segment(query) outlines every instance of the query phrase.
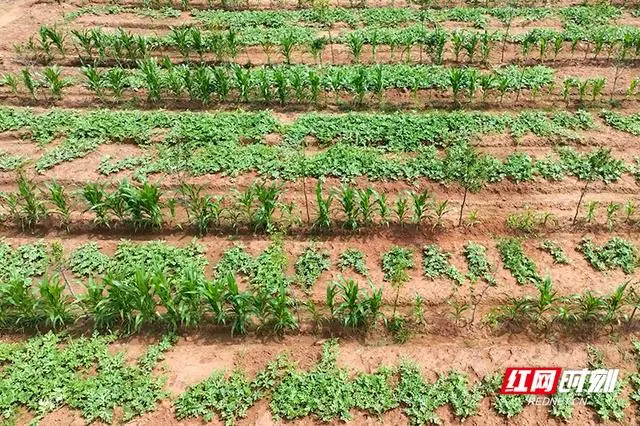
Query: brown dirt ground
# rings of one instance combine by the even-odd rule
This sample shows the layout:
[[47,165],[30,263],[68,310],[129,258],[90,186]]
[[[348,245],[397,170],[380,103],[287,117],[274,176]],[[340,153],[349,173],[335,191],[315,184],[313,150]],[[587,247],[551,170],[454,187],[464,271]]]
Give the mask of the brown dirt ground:
[[[549,273],[559,294],[570,294],[587,290],[606,294],[627,278],[638,280],[638,273],[626,278],[619,270],[604,274],[593,270],[574,248],[585,234],[601,243],[616,234],[640,244],[636,226],[620,224],[612,234],[605,231],[603,206],[596,225],[572,227],[568,225],[582,186],[576,181],[568,178],[559,183],[531,182],[517,185],[504,181],[469,197],[467,211],[479,210],[481,223],[470,229],[453,229],[462,192],[458,187],[438,185],[421,180],[414,182],[369,183],[365,178],[356,181],[393,194],[412,188],[430,188],[437,200],[450,199],[452,205],[443,230],[404,228],[377,229],[361,233],[336,232],[332,237],[316,236],[319,245],[330,251],[333,264],[341,250],[352,246],[364,251],[374,284],[382,286],[386,301],[392,300],[392,288],[382,280],[379,257],[394,244],[412,247],[416,252],[417,266],[400,295],[401,310],[408,312],[416,292],[426,299],[426,327],[417,330],[407,345],[395,345],[379,333],[341,338],[340,364],[354,371],[371,371],[379,365],[409,358],[420,364],[431,379],[438,373],[456,368],[477,378],[508,366],[551,364],[569,368],[586,365],[585,336],[567,336],[545,340],[525,333],[496,335],[478,323],[469,329],[458,329],[449,320],[447,300],[455,291],[464,297],[470,291],[468,282],[457,290],[450,281],[421,278],[420,250],[426,243],[436,243],[452,254],[451,262],[464,273],[466,264],[460,250],[469,239],[487,245],[489,259],[496,267],[497,287],[488,289],[478,309],[479,318],[504,298],[535,293],[533,286],[518,286],[508,271],[502,268],[494,238],[507,232],[503,223],[508,214],[528,206],[535,210],[551,212],[558,218],[558,225],[525,242],[525,252],[534,259],[541,274]],[[236,339],[209,331],[183,336],[165,360],[169,391],[174,395],[209,376],[214,370],[241,367],[253,374],[276,354],[288,350],[301,367],[309,368],[319,356],[321,337],[304,328],[300,334],[277,339],[251,337]],[[57,3],[34,0],[2,1],[0,20],[0,69],[16,71],[25,65],[16,62],[13,45],[37,33],[39,25],[59,21],[62,14],[88,2]],[[0,229],[0,236],[15,245],[39,239],[60,240],[67,251],[89,240],[96,240],[106,252],[113,252],[120,238],[137,240],[164,239],[173,244],[187,244],[193,237],[187,233],[164,230],[154,234],[132,235],[125,229],[99,233],[90,227],[88,215],[75,215],[80,226],[68,235],[50,226],[30,235],[6,228]],[[61,183],[78,184],[102,178],[94,170],[104,154],[120,158],[138,153],[138,147],[107,144],[86,158],[59,166],[35,178],[40,184],[56,177]],[[610,145],[616,156],[630,158],[640,153],[637,138],[601,127],[585,134],[579,149]],[[558,76],[612,77],[611,63],[604,60],[583,60],[581,50],[573,56],[564,51],[555,62],[547,63],[559,68]],[[628,373],[635,369],[629,346],[630,329],[618,335],[590,336],[589,341],[605,351],[607,363]],[[239,236],[223,234],[201,238],[211,265],[218,260],[223,250],[239,242],[255,255],[268,245],[269,239],[244,231]],[[527,407],[521,415],[510,421],[497,416],[485,399],[480,414],[465,422],[472,425],[494,425],[503,424],[536,425],[556,424],[541,407]],[[164,20],[153,23],[138,17],[83,17],[73,25],[110,27],[126,22],[130,28],[158,31],[188,18],[186,13],[178,20]],[[628,175],[618,183],[607,186],[594,184],[584,200],[605,203],[637,198],[637,186]],[[224,192],[232,186],[246,187],[256,176],[224,177],[215,175],[191,179],[215,192]],[[10,133],[0,136],[0,149],[35,159],[44,151]],[[501,110],[531,107],[565,107],[561,100],[533,101],[524,95],[518,102],[509,97],[503,105],[478,105],[474,108]],[[553,265],[550,257],[536,248],[541,239],[549,237],[559,242],[573,262],[566,266]],[[170,402],[164,401],[157,410],[131,423],[138,425],[176,425]],[[401,410],[395,410],[378,419],[354,412],[352,425],[398,425],[408,423]],[[516,148],[506,136],[491,136],[477,142],[482,150],[503,157]],[[262,425],[281,424],[270,417],[265,401],[259,402],[239,424]],[[79,414],[63,408],[44,418],[41,425],[69,425],[84,424]],[[113,349],[126,350],[131,360],[158,336],[151,334],[115,344]],[[90,108],[100,106],[86,91],[71,89],[60,105]],[[554,142],[527,136],[518,147],[539,157],[552,151]],[[293,260],[307,245],[310,237],[304,233],[287,237],[284,244],[291,261],[289,273],[293,273]],[[322,274],[309,297],[321,303],[328,282],[339,275],[336,267]],[[569,424],[585,425],[598,423],[591,410],[579,407]],[[287,184],[284,200],[304,205],[300,182]],[[295,7],[295,1],[250,1],[247,8]],[[390,93],[390,104],[413,108],[410,93]],[[619,91],[638,73],[634,63],[619,78]],[[14,174],[0,173],[0,191],[13,187],[15,180]],[[337,64],[352,61],[343,46],[333,46]],[[267,62],[265,54],[255,47],[246,54],[254,64]],[[430,93],[430,102],[436,106],[449,106],[451,97]],[[534,26],[558,27],[555,20],[534,24],[513,26],[513,34]],[[518,61],[520,57],[514,46],[507,46],[506,61]],[[176,187],[177,177],[157,177],[165,188]],[[459,423],[448,410],[439,410],[446,425]],[[636,424],[633,405],[626,410],[624,424]],[[297,114],[284,107],[278,113],[285,122]],[[0,95],[3,104],[31,105],[23,99],[9,100]],[[311,56],[297,51],[294,61],[311,63]],[[329,112],[350,107],[349,96],[344,97],[345,106],[328,105]],[[388,49],[379,48],[379,59],[392,61]],[[637,112],[637,102],[624,102],[624,111]],[[307,426],[318,422],[309,418],[288,423]],[[639,19],[626,16],[620,21],[635,26]],[[576,0],[559,0],[554,6],[577,4]],[[373,0],[367,5],[390,5],[388,1]],[[178,109],[195,106],[177,103],[169,106]],[[330,178],[325,187],[337,186],[340,182]],[[347,0],[335,0],[332,4],[350,6]],[[366,48],[362,60],[369,61],[372,55]],[[407,7],[405,0],[396,0],[395,6]],[[490,59],[493,64],[498,60],[499,48]],[[331,60],[331,52],[327,49],[322,60]],[[454,1],[440,4],[449,8],[460,2]],[[141,4],[134,0],[123,0],[120,4]],[[449,28],[461,27],[460,23],[446,23]],[[193,7],[205,7],[205,2],[197,1]],[[411,53],[413,59],[420,57],[417,50]],[[201,424],[198,420],[182,424]],[[277,54],[271,60],[282,61]]]

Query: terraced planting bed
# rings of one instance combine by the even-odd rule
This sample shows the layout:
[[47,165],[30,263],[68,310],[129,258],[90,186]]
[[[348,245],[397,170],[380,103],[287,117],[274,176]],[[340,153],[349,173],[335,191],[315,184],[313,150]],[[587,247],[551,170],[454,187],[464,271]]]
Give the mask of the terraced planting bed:
[[[66,1],[55,3],[21,0],[3,4],[0,73],[0,424],[201,424],[461,424],[636,424],[640,397],[640,345],[638,341],[640,296],[640,108],[640,5],[633,3],[524,2],[288,1]],[[549,405],[535,405],[525,396],[499,393],[507,367],[619,368],[619,383],[608,394],[562,394]]]

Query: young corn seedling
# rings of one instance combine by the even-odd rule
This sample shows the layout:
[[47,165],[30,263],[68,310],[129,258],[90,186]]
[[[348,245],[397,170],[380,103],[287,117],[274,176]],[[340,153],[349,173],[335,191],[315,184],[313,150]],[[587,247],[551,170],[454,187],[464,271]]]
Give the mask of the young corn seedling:
[[207,233],[211,225],[219,226],[221,216],[223,212],[222,202],[221,198],[202,194],[203,188],[193,184],[183,183],[180,187],[180,192],[183,198],[180,203],[185,207],[190,225],[195,227],[198,233],[202,235]]
[[597,201],[591,201],[587,203],[587,207],[586,222],[590,224],[591,223],[596,220],[595,219],[597,211],[598,203]]
[[440,201],[435,203],[434,209],[434,213],[435,221],[432,229],[439,228],[444,228],[444,224],[443,219],[445,214],[449,211],[448,208],[449,200]]
[[607,206],[607,228],[610,233],[613,229],[615,222],[615,218],[619,209],[621,208],[621,204],[613,202],[610,202]]
[[12,93],[16,96],[18,95],[18,87],[19,81],[18,77],[14,74],[10,73],[7,73],[3,75],[1,85],[10,87]]
[[258,203],[254,216],[255,230],[261,229],[265,231],[270,232],[275,229],[274,215],[276,211],[281,205],[279,199],[282,193],[283,184],[273,183],[269,185],[262,183],[257,183],[253,185],[253,192]]
[[291,64],[291,56],[296,45],[297,45],[298,41],[295,36],[294,32],[287,32],[280,38],[280,44],[283,57],[284,56],[286,64]]
[[36,302],[35,309],[42,318],[45,327],[57,330],[70,323],[73,317],[72,308],[73,299],[69,294],[65,292],[65,285],[59,281],[58,276],[54,275],[55,276],[43,278],[38,285],[39,297]]
[[377,208],[379,219],[379,223],[382,225],[388,226],[390,218],[390,212],[387,201],[387,197],[385,193],[379,193],[374,191],[375,195],[375,203]]
[[404,227],[409,208],[409,200],[405,196],[401,194],[396,201],[394,212],[397,220],[401,227]]
[[98,98],[102,100],[104,92],[105,86],[105,81],[104,74],[100,71],[98,67],[88,66],[83,66],[81,69],[82,74],[85,76],[86,82],[85,84],[87,88],[95,93]]
[[359,208],[360,213],[362,217],[362,221],[365,226],[370,226],[374,221],[375,206],[376,196],[376,192],[371,188],[368,187],[364,189],[356,189]]
[[109,206],[113,208],[117,216],[121,216],[120,209],[123,202],[125,213],[129,218],[135,229],[152,229],[161,227],[163,222],[163,218],[161,210],[162,206],[160,199],[162,194],[158,186],[145,181],[140,187],[135,187],[125,180],[120,183],[117,191],[110,196]]
[[66,193],[64,188],[60,184],[55,181],[46,186],[49,191],[51,200],[55,208],[54,212],[59,216],[61,226],[68,230],[69,225],[70,221],[70,204],[69,199]]
[[38,193],[37,185],[26,177],[21,171],[18,175],[18,191],[15,195],[15,207],[22,230],[32,228],[43,220],[47,218],[48,214],[45,204]]
[[339,197],[339,202],[342,208],[345,218],[344,227],[353,230],[357,229],[359,226],[358,217],[359,219],[359,208],[357,200],[357,191],[352,187],[346,184],[345,183],[337,194]]
[[352,54],[353,58],[356,63],[360,63],[360,60],[363,46],[365,41],[360,34],[353,32],[348,34],[347,39],[347,44]]
[[28,68],[24,68],[22,71],[22,80],[24,85],[28,92],[35,101],[36,97],[38,87],[38,83],[36,79],[35,80]]
[[108,194],[102,185],[95,183],[87,183],[82,190],[82,196],[89,206],[84,212],[91,211],[95,214],[94,222],[100,226],[108,226],[107,208]]
[[412,203],[412,222],[418,226],[427,218],[427,214],[430,203],[431,196],[428,190],[426,188],[423,192],[419,193],[414,192],[410,192],[410,195]]
[[327,230],[331,228],[332,224],[331,213],[331,207],[334,197],[333,191],[330,191],[325,199],[323,196],[322,184],[320,180],[317,183],[315,190],[317,207],[317,216],[312,227],[316,228],[316,227],[323,230]]
[[128,84],[128,80],[127,76],[125,72],[122,68],[111,68],[106,71],[106,85],[111,91],[114,98],[118,101],[122,99],[124,91]]
[[630,223],[634,222],[634,218],[633,218],[637,210],[637,206],[635,202],[632,200],[628,200],[625,204],[625,222]]
[[43,71],[43,85],[51,91],[51,95],[53,99],[60,99],[62,96],[62,90],[67,87],[71,86],[73,83],[71,79],[62,77],[61,69],[56,65],[50,67],[46,67]]

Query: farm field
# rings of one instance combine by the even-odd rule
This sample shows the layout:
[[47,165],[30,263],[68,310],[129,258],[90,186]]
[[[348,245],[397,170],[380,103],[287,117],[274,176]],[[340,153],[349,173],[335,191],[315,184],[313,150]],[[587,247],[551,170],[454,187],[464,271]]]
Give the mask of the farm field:
[[[633,2],[340,0],[83,0],[19,0],[2,2],[0,52],[0,424],[271,425],[576,424],[637,424],[640,399],[640,208],[640,5]],[[610,393],[559,393],[550,405],[537,405],[525,396],[499,393],[508,367],[619,368],[619,381]]]

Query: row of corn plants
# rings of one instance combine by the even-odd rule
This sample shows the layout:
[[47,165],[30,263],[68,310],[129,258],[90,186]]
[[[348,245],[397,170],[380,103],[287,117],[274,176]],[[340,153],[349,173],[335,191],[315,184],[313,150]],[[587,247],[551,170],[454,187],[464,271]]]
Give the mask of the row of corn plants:
[[[218,31],[203,30],[195,26],[174,27],[163,35],[142,35],[120,28],[114,31],[106,31],[100,28],[74,29],[69,33],[57,27],[41,26],[39,35],[16,47],[18,53],[32,60],[49,62],[73,52],[83,64],[106,63],[110,60],[122,64],[175,51],[186,61],[200,61],[235,62],[241,60],[249,47],[260,47],[270,63],[273,56],[289,64],[301,53],[308,53],[317,64],[327,57],[333,63],[337,62],[338,44],[349,51],[353,62],[361,62],[363,53],[368,52],[371,62],[429,62],[438,65],[446,61],[487,64],[492,55],[498,53],[504,62],[506,46],[516,46],[516,53],[508,53],[508,59],[520,61],[592,58],[623,62],[636,59],[640,51],[640,33],[636,27],[614,26],[602,26],[594,28],[572,28],[563,32],[539,27],[513,37],[502,31],[481,31],[461,29],[449,31],[439,27],[432,29],[423,24],[400,28],[363,28],[344,33],[318,35],[314,29],[296,26],[269,28],[248,28],[241,31],[235,29]],[[385,48],[386,53],[379,57],[380,48]]]
[[[275,228],[288,228],[303,224],[300,211],[306,209],[306,223],[313,228],[328,230],[341,223],[343,227],[353,230],[374,225],[379,226],[394,222],[402,226],[409,222],[419,226],[431,221],[433,228],[444,227],[444,216],[450,211],[449,200],[437,200],[426,190],[397,195],[392,202],[387,194],[368,187],[362,188],[345,184],[341,187],[328,190],[323,189],[322,178],[316,182],[315,197],[309,200],[305,191],[303,206],[296,207],[293,201],[285,200],[283,183],[276,181],[268,183],[257,182],[240,191],[235,190],[229,195],[210,194],[200,186],[184,183],[172,195],[164,194],[159,185],[144,181],[138,184],[123,180],[113,189],[102,183],[89,183],[75,191],[53,181],[43,190],[19,172],[16,191],[2,194],[3,216],[25,229],[41,225],[52,215],[57,217],[61,226],[68,227],[71,223],[72,213],[79,213],[77,199],[81,200],[97,225],[125,224],[137,229],[152,229],[176,222],[178,216],[177,207],[182,206],[188,215],[188,224],[204,234],[211,226],[219,227],[224,222],[236,228],[246,225],[257,231],[271,231]],[[507,177],[516,182],[531,179],[534,165],[530,157],[515,153],[504,164],[498,163],[466,146],[456,147],[449,150],[443,162],[442,179],[448,176],[450,181],[457,182],[464,191],[459,213],[458,225],[462,225],[464,208],[469,194],[477,192],[491,182]],[[561,167],[585,183],[576,207],[575,222],[585,194],[594,182],[608,183],[618,180],[625,170],[625,164],[620,160],[614,159],[608,151],[602,149],[583,155],[571,150],[563,151]],[[310,218],[313,209],[315,220]]]
[[[341,96],[349,95],[355,104],[362,105],[367,100],[381,104],[391,90],[401,90],[412,93],[408,100],[418,101],[418,94],[428,90],[452,96],[455,106],[481,97],[482,102],[495,97],[501,103],[506,95],[515,94],[516,102],[524,92],[533,98],[545,92],[549,97],[554,97],[555,74],[553,70],[544,66],[526,67],[509,66],[490,71],[482,71],[472,67],[452,68],[435,66],[379,65],[315,67],[286,65],[245,68],[238,66],[201,66],[174,65],[169,61],[158,62],[154,59],[138,61],[138,68],[133,70],[116,67],[106,69],[88,66],[82,68],[82,84],[100,99],[122,100],[128,96],[145,97],[148,102],[179,100],[208,104],[214,102],[248,102],[319,104],[321,95],[325,102],[342,102]],[[17,95],[20,82],[24,84],[24,92],[36,100],[42,80],[26,67],[18,74],[6,74],[2,82]],[[60,83],[56,85],[56,92],[51,88],[52,95],[59,97],[63,88],[68,86],[68,77],[59,75],[59,68],[49,67],[56,70]],[[602,83],[593,99],[600,95],[605,87]]]
[[[242,246],[237,245],[225,251],[213,268],[213,278],[205,276],[206,259],[202,247],[194,242],[184,247],[171,246],[161,242],[138,244],[121,242],[112,256],[105,255],[95,243],[85,243],[67,256],[57,241],[48,247],[42,242],[26,244],[14,249],[4,242],[0,244],[3,267],[0,271],[0,324],[7,329],[64,328],[75,323],[90,324],[101,330],[121,329],[129,333],[154,325],[175,329],[188,329],[207,324],[216,324],[235,334],[244,334],[249,331],[282,333],[298,329],[303,317],[314,324],[315,331],[372,329],[384,324],[393,334],[406,333],[410,322],[418,326],[424,323],[424,299],[415,297],[412,312],[406,316],[398,311],[400,290],[410,279],[409,271],[415,268],[414,253],[410,248],[395,246],[382,255],[380,262],[384,278],[392,287],[390,296],[383,298],[383,291],[369,282],[363,286],[358,278],[337,278],[327,284],[324,299],[320,304],[294,290],[294,285],[308,295],[312,287],[331,266],[328,253],[311,243],[295,261],[295,276],[287,275],[288,257],[280,240],[276,240],[256,257],[248,254]],[[626,281],[610,295],[583,294],[557,298],[549,277],[535,281],[541,299],[529,297],[511,298],[491,311],[485,320],[493,326],[523,325],[528,315],[566,314],[561,325],[566,329],[589,326],[595,332],[602,325],[618,326],[633,321],[640,297],[634,284]],[[470,241],[463,250],[469,270],[465,276],[448,260],[452,254],[433,244],[424,246],[422,256],[423,274],[428,279],[447,278],[457,287],[469,279],[473,283],[482,280],[489,287],[496,286],[492,265],[486,260],[486,248]],[[353,248],[340,253],[338,264],[342,272],[370,275],[362,253]],[[626,260],[623,253],[607,253],[619,240],[613,239],[593,252],[584,252],[588,259],[617,255],[619,260]],[[513,267],[514,260],[505,258],[505,267]],[[634,266],[638,264],[637,248],[631,246],[635,257]],[[243,277],[250,287],[238,285]],[[504,242],[500,242],[497,247],[502,251]],[[560,320],[555,317],[550,324]]]

